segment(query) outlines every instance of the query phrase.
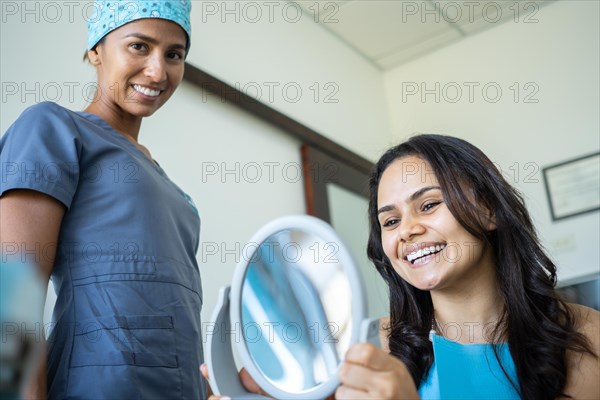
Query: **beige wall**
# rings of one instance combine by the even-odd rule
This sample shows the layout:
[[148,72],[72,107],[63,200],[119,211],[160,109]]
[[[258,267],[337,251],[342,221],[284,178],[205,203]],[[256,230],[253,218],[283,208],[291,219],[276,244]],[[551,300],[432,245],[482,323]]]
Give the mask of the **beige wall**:
[[[316,24],[312,16],[296,17],[299,6],[288,1],[274,2],[194,2],[193,17],[195,43],[189,57],[190,62],[201,67],[232,85],[236,85],[282,112],[366,158],[376,159],[389,143],[390,135],[382,76],[380,71],[322,27]],[[258,4],[262,16],[256,19],[257,10],[244,4]],[[237,8],[239,13],[226,13]],[[271,98],[269,87],[273,88]]]
[[600,3],[588,1],[558,1],[541,8],[535,17],[539,22],[529,23],[510,21],[385,73],[388,106],[394,141],[398,142],[416,132],[425,132],[449,134],[467,139],[479,147],[500,166],[507,179],[522,191],[546,247],[559,267],[559,279],[570,280],[592,273],[598,273],[600,264],[598,248],[600,217],[598,212],[552,223],[541,170],[546,166],[596,151],[600,148],[599,101],[599,23]]

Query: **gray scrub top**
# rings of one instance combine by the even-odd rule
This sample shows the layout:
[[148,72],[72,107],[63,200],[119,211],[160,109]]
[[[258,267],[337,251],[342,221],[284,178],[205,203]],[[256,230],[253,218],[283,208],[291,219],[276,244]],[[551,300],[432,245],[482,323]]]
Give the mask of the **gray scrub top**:
[[[83,112],[72,112],[54,103],[44,102],[27,109],[0,140],[0,160],[1,168],[0,195],[11,189],[30,189],[48,194],[63,203],[67,209],[63,219],[51,278],[57,295],[52,331],[48,341],[48,392],[51,399],[100,398],[122,399],[159,398],[199,398],[205,395],[204,381],[200,378],[199,367],[203,360],[200,313],[202,302],[201,280],[195,254],[198,248],[200,223],[198,212],[190,198],[170,180],[162,169],[100,117]],[[31,262],[31,249],[21,249]],[[49,249],[40,249],[42,258]]]

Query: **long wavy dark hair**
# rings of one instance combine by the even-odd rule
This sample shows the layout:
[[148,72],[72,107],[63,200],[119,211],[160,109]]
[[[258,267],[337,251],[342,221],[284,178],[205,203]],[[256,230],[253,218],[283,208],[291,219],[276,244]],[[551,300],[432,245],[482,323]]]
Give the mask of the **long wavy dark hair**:
[[[565,395],[567,368],[565,356],[567,350],[594,354],[586,337],[576,331],[576,318],[556,292],[556,267],[543,250],[521,195],[503,177],[497,168],[478,148],[463,140],[449,136],[425,134],[412,137],[408,141],[388,150],[374,166],[370,180],[368,255],[389,287],[390,307],[389,345],[391,354],[402,360],[408,368],[417,387],[426,376],[433,361],[433,347],[428,337],[434,315],[430,293],[416,288],[406,282],[396,273],[382,248],[381,229],[378,219],[378,186],[383,173],[393,161],[408,156],[416,156],[428,162],[435,173],[446,205],[454,217],[471,234],[492,246],[497,280],[504,303],[504,310],[491,337],[493,342],[507,340],[519,380],[512,383],[522,399],[553,399]],[[495,217],[496,229],[490,234],[479,212],[483,206]]]

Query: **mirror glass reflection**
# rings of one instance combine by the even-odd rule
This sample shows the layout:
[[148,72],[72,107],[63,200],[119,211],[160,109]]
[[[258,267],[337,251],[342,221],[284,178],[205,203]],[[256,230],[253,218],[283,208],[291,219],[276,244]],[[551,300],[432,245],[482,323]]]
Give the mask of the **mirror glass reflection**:
[[248,266],[242,287],[241,304],[241,329],[248,351],[257,367],[274,386],[291,393],[298,393],[313,388],[336,374],[340,361],[348,348],[352,329],[350,284],[338,257],[339,244],[325,241],[318,237],[300,230],[281,230],[256,246],[248,261]]

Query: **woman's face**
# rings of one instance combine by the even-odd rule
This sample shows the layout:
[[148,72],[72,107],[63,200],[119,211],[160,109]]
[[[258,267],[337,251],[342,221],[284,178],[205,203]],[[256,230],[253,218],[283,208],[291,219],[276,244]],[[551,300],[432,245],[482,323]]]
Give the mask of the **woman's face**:
[[493,267],[492,256],[488,246],[465,230],[454,217],[445,204],[440,187],[434,172],[426,161],[414,156],[408,156],[392,162],[382,175],[378,189],[378,218],[381,228],[381,238],[384,251],[396,272],[410,284],[422,290],[439,290],[457,288],[470,281],[477,282],[476,275]]
[[144,117],[152,115],[158,109],[171,97],[183,78],[186,36],[182,28],[175,23],[164,19],[148,18],[129,23],[109,33],[96,48],[96,54],[91,53],[90,58],[98,67],[99,88],[95,101],[99,101],[108,106],[137,117]]

